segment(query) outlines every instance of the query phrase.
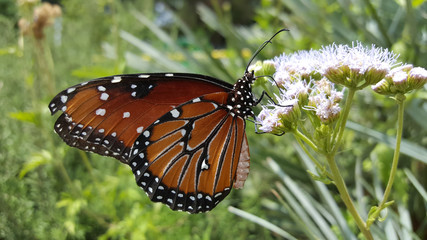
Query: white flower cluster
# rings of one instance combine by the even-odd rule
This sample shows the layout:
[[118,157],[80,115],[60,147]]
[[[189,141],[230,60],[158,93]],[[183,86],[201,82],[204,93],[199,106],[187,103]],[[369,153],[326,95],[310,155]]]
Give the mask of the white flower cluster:
[[373,45],[369,47],[364,46],[359,42],[354,42],[351,46],[334,44],[323,47],[319,50],[299,51],[292,54],[284,54],[271,60],[265,61],[261,68],[274,66],[274,84],[280,88],[280,94],[276,98],[278,103],[265,106],[257,118],[259,129],[265,132],[282,133],[291,130],[297,126],[302,110],[310,115],[316,115],[318,120],[323,124],[329,124],[335,122],[340,115],[341,108],[339,104],[343,98],[343,90],[339,91],[334,87],[338,85],[358,90],[370,85],[374,85],[386,78],[405,81],[411,73],[424,76],[426,72],[413,67],[412,72],[397,70],[391,77],[392,69],[397,65],[397,55],[387,49],[379,48]]

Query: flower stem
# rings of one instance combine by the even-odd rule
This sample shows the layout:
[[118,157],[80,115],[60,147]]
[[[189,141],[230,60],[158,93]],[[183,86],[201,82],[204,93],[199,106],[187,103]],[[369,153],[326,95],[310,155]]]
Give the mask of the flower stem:
[[[303,138],[299,137],[295,132],[295,137],[298,143],[303,150],[312,162],[315,164],[319,171],[322,171],[322,173],[326,175],[328,178],[332,179],[332,175],[326,170],[322,164],[317,161],[309,151],[305,145],[303,144],[302,139]],[[302,136],[306,137],[302,134],[297,130],[295,131],[298,131]],[[324,169],[326,171],[323,171]],[[310,143],[309,145],[311,146]]]
[[347,188],[341,175],[337,165],[333,156],[334,155],[328,154],[327,156],[327,160],[332,174],[332,178],[337,188],[342,199],[348,210],[353,217],[358,227],[364,236],[369,240],[373,240],[373,237],[371,233],[367,227],[364,221],[361,217],[357,211],[351,198],[348,192]]
[[393,159],[392,166],[389,178],[387,185],[381,205],[382,205],[386,202],[393,184],[394,179],[397,169],[398,162],[400,153],[400,148],[402,136],[403,128],[403,124],[404,106],[403,101],[398,101],[398,126],[396,140],[396,144]]
[[299,131],[296,129],[292,131],[297,138],[302,140],[307,144],[314,150],[317,152],[319,152],[319,150],[317,146],[307,137]]
[[339,130],[334,132],[336,133],[338,137],[336,139],[334,135],[335,142],[333,142],[333,146],[331,152],[330,150],[331,157],[335,154],[339,147],[340,146],[343,135],[348,117],[353,99],[356,91],[356,89],[349,88],[349,92],[347,98],[345,102],[344,110],[341,117],[338,129]]
[[404,101],[406,97],[402,94],[398,94],[395,98],[398,103],[398,122],[396,138],[396,142],[392,164],[388,181],[382,200],[379,205],[376,209],[374,213],[372,213],[367,222],[368,226],[374,222],[377,218],[382,210],[390,205],[392,202],[387,203],[388,197],[389,197],[394,180],[397,170],[398,163],[400,152],[400,148],[402,137],[403,128],[404,106]]

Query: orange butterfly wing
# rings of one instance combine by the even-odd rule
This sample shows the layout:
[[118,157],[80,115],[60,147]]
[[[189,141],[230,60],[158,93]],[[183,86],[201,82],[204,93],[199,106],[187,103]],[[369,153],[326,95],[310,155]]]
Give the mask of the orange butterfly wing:
[[229,91],[233,86],[216,79],[196,74],[135,74],[106,77],[76,85],[61,92],[50,102],[49,107],[53,114],[60,110],[64,112],[56,121],[54,128],[61,138],[69,145],[87,151],[91,151],[102,155],[114,157],[125,163],[129,157],[130,148],[141,133],[145,129],[160,117],[180,104],[189,100],[208,93]]
[[[239,158],[245,163],[238,168],[245,172],[249,169],[249,151],[245,131],[245,122],[243,118],[232,113],[226,103],[230,93],[219,92],[198,97],[171,110],[161,117],[146,129],[142,133],[136,140],[131,150],[131,155],[129,162],[135,176],[137,184],[143,188],[152,201],[166,203],[172,210],[181,210],[193,213],[208,211],[215,207],[220,201],[229,194],[231,187],[236,180]],[[241,180],[238,185],[242,185]]]

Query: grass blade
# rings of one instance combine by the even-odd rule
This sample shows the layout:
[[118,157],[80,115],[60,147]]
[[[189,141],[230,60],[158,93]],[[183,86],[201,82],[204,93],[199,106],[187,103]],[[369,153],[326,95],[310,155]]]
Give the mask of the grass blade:
[[[379,142],[384,143],[394,149],[396,141],[395,137],[391,137],[384,134],[375,130],[365,127],[354,122],[348,121],[346,127],[370,137]],[[424,148],[406,140],[402,140],[401,147],[401,153],[405,154],[414,158],[426,164],[427,164],[427,158],[424,156],[427,156],[427,150]]]
[[255,223],[285,238],[291,240],[298,240],[290,234],[289,233],[268,221],[258,217],[254,215],[231,206],[227,209],[232,213],[243,218]]

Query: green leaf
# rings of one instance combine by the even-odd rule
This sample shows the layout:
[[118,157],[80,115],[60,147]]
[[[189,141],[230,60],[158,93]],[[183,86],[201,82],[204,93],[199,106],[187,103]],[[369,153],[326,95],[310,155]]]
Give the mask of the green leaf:
[[422,5],[425,1],[426,0],[413,0],[412,3],[412,7],[416,8]]
[[10,114],[9,112],[9,117],[10,117],[17,120],[24,122],[33,123],[33,124],[38,125],[40,121],[39,122],[38,114],[34,112],[11,112]]
[[366,222],[367,227],[369,228],[372,223],[374,223],[379,213],[378,211],[377,213],[378,207],[376,206],[372,206],[368,214],[368,218]]
[[386,219],[388,212],[385,213],[387,214],[383,217],[379,217],[381,211],[387,208],[393,204],[394,203],[393,199],[392,201],[387,202],[380,208],[377,206],[372,206],[368,214],[368,219],[366,222],[367,227],[369,228],[370,225],[375,222],[378,217],[378,221],[382,222]]
[[29,161],[26,162],[23,167],[19,174],[19,178],[21,178],[21,179],[29,172],[35,169],[40,166],[44,165],[52,161],[52,156],[49,151],[43,150],[41,152],[33,153],[29,160]]
[[72,71],[72,76],[88,79],[86,78],[97,78],[100,76],[109,76],[123,73],[123,67],[119,66],[118,68],[111,68],[113,67],[94,65],[96,66],[89,66],[91,67],[84,66],[80,68],[76,69]]
[[414,186],[423,198],[426,203],[427,201],[427,192],[423,186],[416,178],[409,169],[404,169],[404,171],[407,176],[409,180]]
[[260,225],[281,236],[287,239],[294,240],[298,239],[279,227],[268,221],[258,217],[254,215],[231,206],[228,209],[230,212],[236,215],[255,223]]
[[327,185],[333,183],[333,181],[332,181],[325,175],[317,175],[312,172],[309,170],[306,171],[311,175],[311,176],[314,180],[322,182]]
[[[396,141],[394,137],[387,136],[387,135],[372,129],[363,126],[353,122],[347,121],[346,127],[363,134],[368,136],[374,139],[375,141],[383,143],[394,149]],[[427,156],[427,149],[407,140],[402,139],[401,146],[401,153],[405,154],[427,164],[427,158],[424,156]]]
[[20,55],[23,53],[17,48],[19,47],[14,46],[10,47],[0,48],[0,56],[5,55]]

